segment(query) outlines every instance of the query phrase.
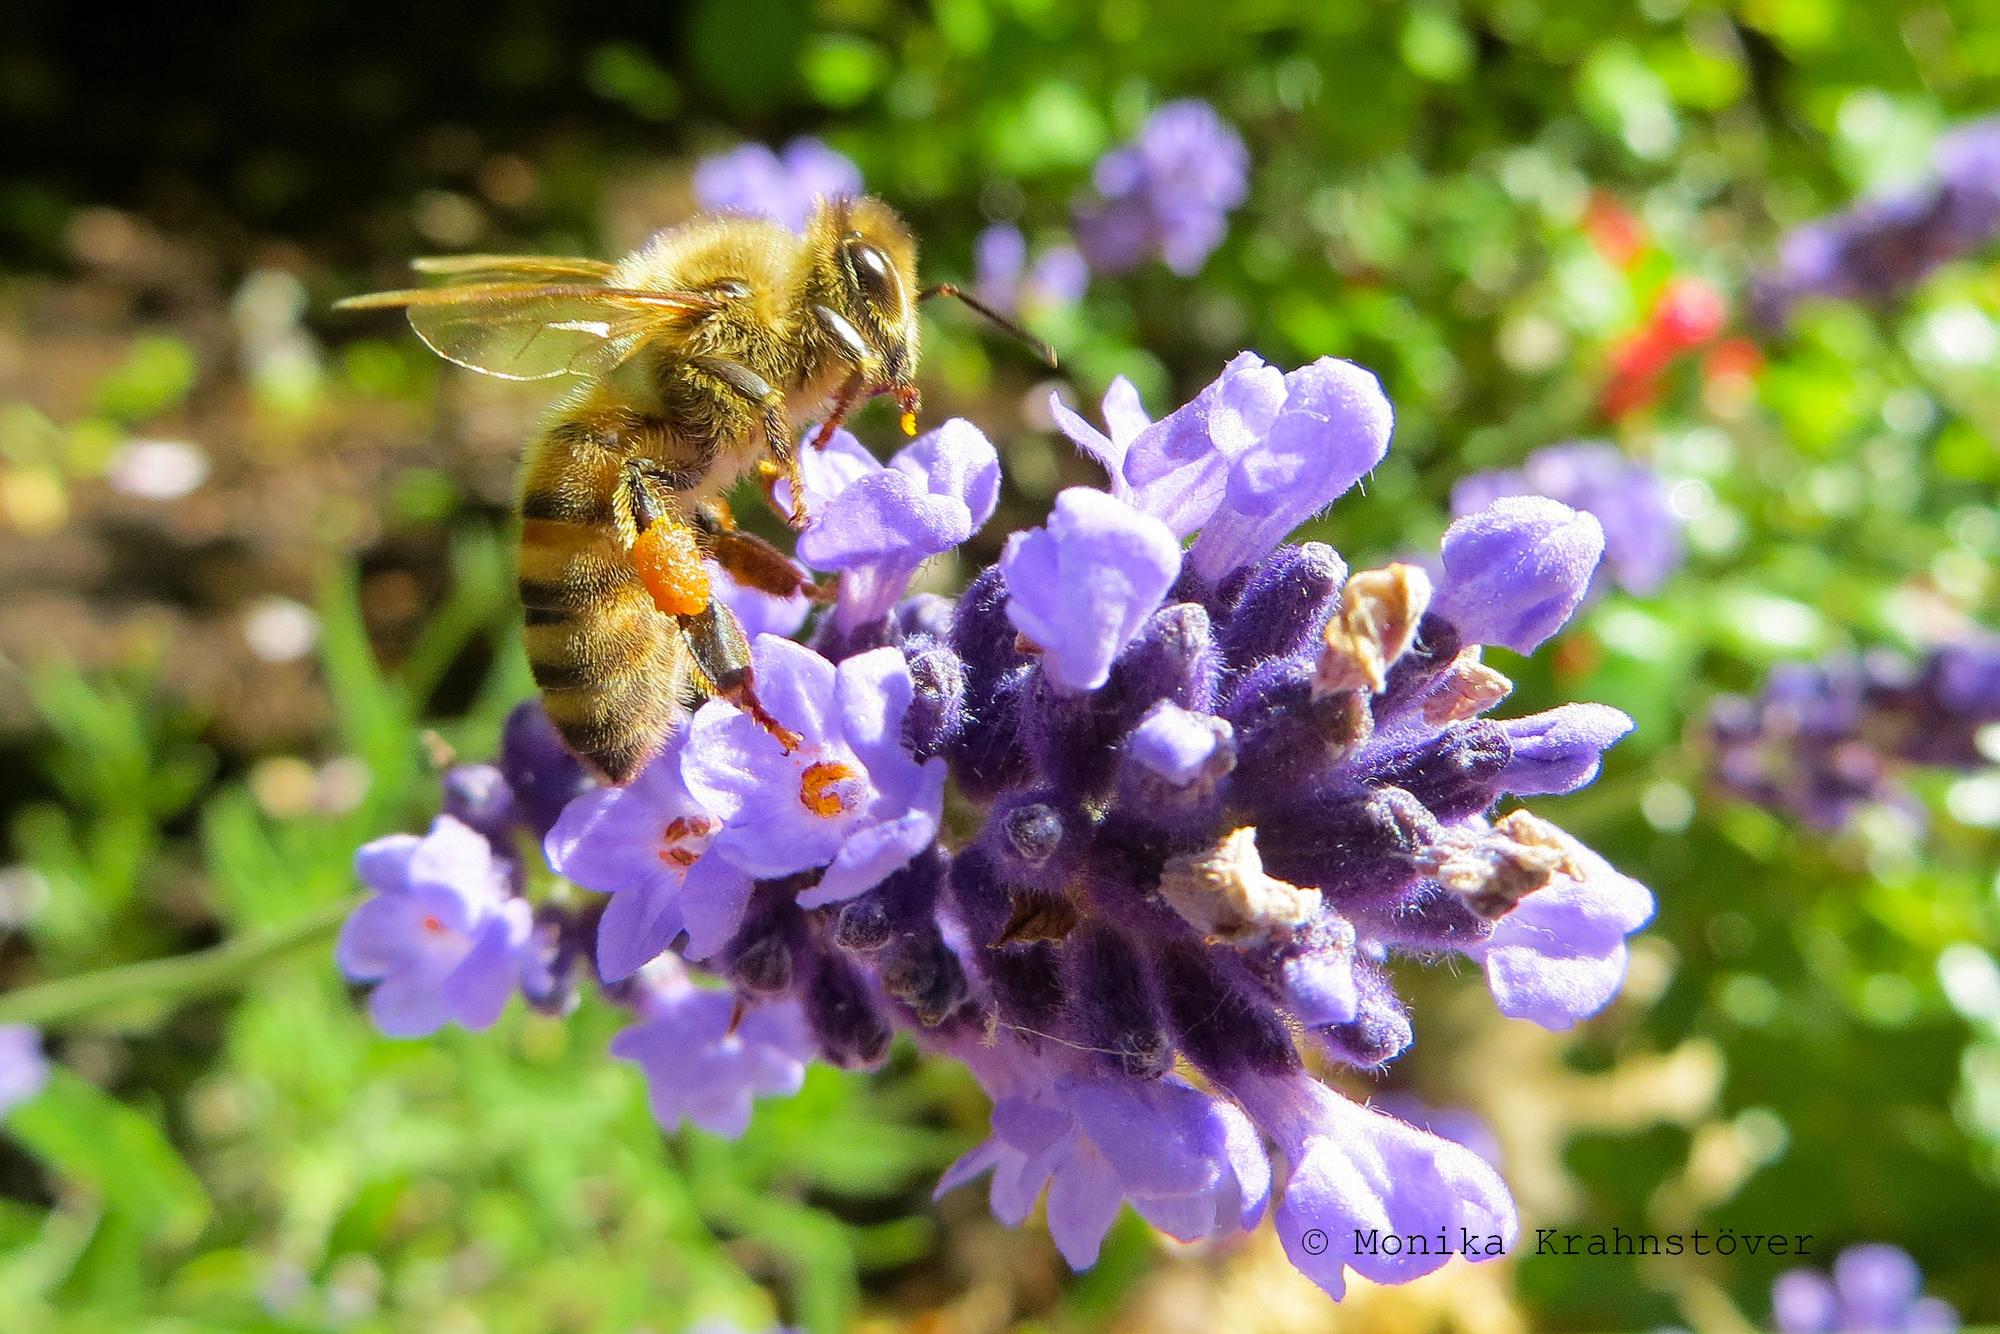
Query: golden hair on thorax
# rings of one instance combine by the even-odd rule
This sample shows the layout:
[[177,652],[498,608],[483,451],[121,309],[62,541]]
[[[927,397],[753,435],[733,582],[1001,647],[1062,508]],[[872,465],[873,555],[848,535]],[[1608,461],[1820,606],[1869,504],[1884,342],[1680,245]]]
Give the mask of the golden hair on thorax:
[[935,295],[954,295],[1024,339],[1019,329],[947,283],[926,291],[917,284],[917,240],[899,215],[880,200],[864,196],[819,200],[802,236],[766,218],[710,212],[660,232],[622,261],[491,254],[415,260],[416,271],[447,279],[441,287],[372,293],[338,302],[340,309],[403,309],[421,340],[451,362],[493,377],[527,380],[574,376],[579,386],[557,403],[526,449],[517,505],[521,524],[518,571],[527,654],[549,715],[573,751],[613,783],[629,780],[665,743],[694,702],[718,694],[748,711],[790,748],[797,738],[758,701],[746,639],[733,614],[713,598],[703,558],[713,558],[741,584],[778,596],[828,596],[772,545],[736,528],[722,497],[745,471],[790,482],[792,526],[808,522],[796,443],[799,422],[824,414],[812,446],[823,447],[849,410],[875,394],[895,398],[905,432],[916,430],[920,301]]

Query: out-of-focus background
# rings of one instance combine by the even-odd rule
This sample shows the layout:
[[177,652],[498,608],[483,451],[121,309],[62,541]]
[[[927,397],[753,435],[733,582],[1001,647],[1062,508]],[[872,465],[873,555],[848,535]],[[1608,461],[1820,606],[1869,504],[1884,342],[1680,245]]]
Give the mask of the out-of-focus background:
[[[1569,698],[1610,701],[1640,722],[1593,790],[1539,807],[1659,894],[1620,1001],[1569,1036],[1494,1017],[1475,973],[1413,977],[1417,1046],[1374,1091],[1483,1120],[1530,1228],[1814,1234],[1817,1268],[1848,1242],[1894,1241],[1970,1319],[1999,1320],[2000,1128],[2000,777],[1991,768],[1907,774],[1908,804],[1870,804],[1829,832],[1722,793],[1702,724],[1712,698],[1841,649],[1922,649],[1995,621],[2000,592],[2000,264],[1961,260],[1889,302],[1802,301],[1784,327],[1752,323],[1749,283],[1794,224],[1921,178],[1938,131],[2000,109],[2000,15],[1975,0],[1499,0],[1210,4],[1160,0],[704,0],[635,20],[619,6],[322,3],[94,8],[27,2],[0,23],[0,990],[77,978],[58,1013],[33,1014],[55,1073],[0,1126],[0,1329],[676,1330],[705,1319],[746,1328],[1552,1330],[1767,1327],[1777,1257],[1515,1258],[1329,1304],[1288,1268],[1268,1234],[1224,1250],[1180,1247],[1125,1217],[1094,1271],[1071,1276],[1038,1226],[1006,1231],[971,1190],[931,1204],[935,1174],[985,1128],[970,1079],[902,1052],[876,1077],[815,1070],[797,1099],[763,1102],[745,1139],[658,1134],[635,1072],[604,1057],[618,1016],[591,1004],[565,1022],[514,1010],[491,1032],[400,1043],[376,1037],[330,962],[358,842],[429,817],[439,755],[483,756],[527,684],[510,597],[506,529],[515,458],[547,393],[446,368],[393,319],[333,316],[336,297],[398,283],[409,255],[474,250],[616,255],[693,209],[692,164],[741,143],[821,137],[915,222],[928,278],[971,278],[981,230],[1011,222],[1036,254],[1065,244],[1096,162],[1170,98],[1205,98],[1249,146],[1249,195],[1199,272],[1096,273],[1080,302],[1026,301],[1024,316],[1065,355],[1058,378],[958,311],[927,325],[927,412],[970,416],[1001,445],[1008,491],[978,555],[1095,471],[1049,428],[1050,387],[1089,407],[1120,372],[1163,412],[1246,347],[1285,367],[1331,353],[1375,369],[1399,412],[1389,461],[1313,529],[1359,565],[1432,545],[1456,480],[1566,439],[1605,439],[1666,477],[1688,560],[1651,596],[1611,591],[1518,678],[1521,711]],[[877,406],[856,429],[885,446],[894,426]]]

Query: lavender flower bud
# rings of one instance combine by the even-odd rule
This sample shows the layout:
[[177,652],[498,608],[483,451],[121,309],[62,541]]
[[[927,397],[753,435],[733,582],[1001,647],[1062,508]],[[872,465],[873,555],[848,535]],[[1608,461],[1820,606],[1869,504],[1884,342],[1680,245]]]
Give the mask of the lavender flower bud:
[[1339,592],[1347,574],[1346,564],[1331,547],[1315,541],[1280,548],[1251,569],[1229,617],[1223,649],[1225,659],[1240,670],[1268,659],[1292,657],[1313,642],[1339,602]]
[[1180,1048],[1201,1072],[1224,1083],[1246,1074],[1284,1075],[1299,1067],[1289,1033],[1268,1006],[1258,1005],[1240,982],[1225,977],[1208,950],[1190,941],[1173,944],[1161,952],[1156,978]]
[[1392,1061],[1409,1047],[1414,1036],[1408,1015],[1387,974],[1380,964],[1363,957],[1354,959],[1352,970],[1356,1014],[1353,1020],[1314,1030],[1314,1036],[1327,1052],[1343,1062],[1364,1069],[1376,1069]]
[[455,765],[444,776],[442,814],[449,815],[483,835],[501,851],[510,850],[517,823],[522,823],[521,813],[503,774],[497,766],[489,764]]
[[885,1055],[893,1033],[875,1005],[864,977],[843,954],[822,952],[814,954],[800,1000],[808,1023],[821,1052],[828,1061],[843,1068],[868,1068],[879,1062]]
[[592,786],[592,779],[563,743],[538,700],[529,700],[515,707],[503,727],[499,766],[517,805],[537,839],[545,836],[570,801]]
[[963,728],[965,684],[963,668],[957,656],[948,647],[938,644],[909,654],[908,663],[914,694],[903,725],[903,744],[915,759],[926,760],[946,752]]
[[971,988],[957,957],[934,930],[928,934],[900,938],[886,949],[879,967],[883,988],[889,995],[904,1002],[924,1026],[934,1028],[945,1021],[967,1001]]
[[1538,496],[1499,499],[1482,511],[1455,522],[1445,535],[1443,549],[1444,576],[1432,605],[1439,616],[1456,628],[1464,641],[1497,644],[1528,654],[1556,632],[1581,602],[1604,549],[1604,530],[1594,517]]
[[1086,1049],[1106,1055],[1125,1075],[1151,1080],[1165,1074],[1171,1066],[1174,1052],[1149,986],[1138,951],[1122,933],[1100,923],[1071,935],[1063,950],[1066,983],[1072,997],[1068,1025],[1071,1038]]

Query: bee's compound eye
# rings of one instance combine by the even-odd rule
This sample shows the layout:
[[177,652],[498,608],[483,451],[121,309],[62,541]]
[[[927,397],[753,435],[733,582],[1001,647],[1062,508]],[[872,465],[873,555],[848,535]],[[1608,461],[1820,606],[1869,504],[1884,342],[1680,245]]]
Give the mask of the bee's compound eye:
[[890,301],[900,285],[888,256],[879,248],[864,241],[853,241],[846,248],[858,284],[863,292],[872,299],[879,301]]

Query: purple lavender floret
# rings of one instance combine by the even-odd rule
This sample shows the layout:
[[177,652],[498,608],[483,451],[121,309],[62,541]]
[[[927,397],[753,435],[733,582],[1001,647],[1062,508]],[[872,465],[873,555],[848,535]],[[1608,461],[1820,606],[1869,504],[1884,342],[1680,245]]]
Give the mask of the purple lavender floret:
[[1178,537],[1201,532],[1189,555],[1192,571],[1210,583],[1264,555],[1297,526],[1330,504],[1376,465],[1386,452],[1394,415],[1376,377],[1352,363],[1326,357],[1287,374],[1245,351],[1226,365],[1222,374],[1189,403],[1157,422],[1149,421],[1129,381],[1115,380],[1102,405],[1109,434],[1097,430],[1052,395],[1050,408],[1062,432],[1111,473],[1111,494],[1129,507],[1159,520]]
[[596,936],[598,974],[609,983],[623,980],[660,955],[686,931],[685,956],[704,960],[723,946],[739,924],[752,890],[750,877],[722,856],[709,853],[723,822],[689,789],[681,772],[686,731],[625,787],[600,787],[573,801],[547,836],[545,850],[550,868],[579,885],[611,895]]
[[1922,1276],[1911,1256],[1897,1247],[1878,1242],[1849,1247],[1836,1258],[1831,1278],[1803,1268],[1786,1271],[1774,1283],[1772,1295],[1773,1322],[1782,1334],[1950,1334],[1961,1326],[1957,1312],[1942,1300],[1922,1296]]
[[[838,429],[823,450],[802,439],[800,447],[811,521],[798,542],[798,558],[813,569],[841,572],[833,625],[848,637],[885,619],[924,562],[963,543],[990,518],[998,502],[1000,482],[999,454],[980,430],[962,419],[953,419],[911,442],[883,466],[847,431]],[[790,513],[789,485],[780,484],[779,504]]]
[[1473,474],[1454,485],[1451,495],[1452,513],[1461,516],[1480,510],[1506,496],[1543,495],[1597,518],[1604,532],[1604,558],[1591,592],[1596,595],[1609,580],[1628,592],[1642,596],[1656,593],[1683,560],[1682,525],[1670,506],[1666,482],[1650,468],[1627,457],[1613,444],[1581,442],[1546,447],[1530,454],[1519,469]]
[[783,1001],[747,1008],[728,990],[698,987],[676,961],[669,958],[651,964],[627,992],[638,1021],[612,1039],[611,1054],[639,1065],[645,1075],[652,1114],[663,1129],[673,1133],[684,1119],[714,1134],[737,1138],[748,1126],[755,1096],[790,1096],[799,1090],[814,1047],[797,1004]]
[[[739,1130],[753,1095],[784,1090],[807,1051],[841,1067],[876,1065],[897,1033],[968,1066],[994,1099],[991,1135],[946,1174],[941,1191],[986,1174],[995,1213],[1018,1223],[1044,1194],[1055,1243],[1074,1266],[1088,1266],[1122,1206],[1181,1239],[1237,1235],[1270,1213],[1294,1263],[1336,1297],[1350,1270],[1384,1282],[1417,1277],[1448,1257],[1365,1252],[1356,1229],[1465,1236],[1478,1260],[1513,1243],[1517,1221],[1501,1178],[1474,1151],[1343,1099],[1311,1076],[1300,1049],[1369,1072],[1398,1058],[1415,1036],[1390,971],[1398,961],[1458,956],[1480,963],[1501,1011],[1563,1029],[1602,1009],[1623,981],[1627,937],[1651,916],[1652,896],[1555,826],[1500,801],[1581,788],[1631,723],[1611,708],[1578,704],[1506,720],[1488,716],[1512,685],[1480,659],[1481,642],[1532,652],[1578,606],[1603,549],[1598,521],[1547,498],[1507,498],[1461,519],[1446,533],[1440,579],[1406,563],[1354,571],[1327,545],[1283,540],[1383,457],[1393,417],[1373,375],[1331,358],[1286,373],[1246,353],[1189,404],[1153,423],[1122,381],[1105,397],[1105,432],[1060,413],[1065,431],[1107,466],[1110,487],[1064,491],[1046,526],[1017,534],[956,600],[904,593],[915,563],[964,540],[992,511],[998,476],[983,436],[954,422],[883,466],[847,439],[807,466],[814,519],[799,544],[806,564],[840,571],[842,606],[811,629],[809,646],[763,634],[752,647],[761,704],[798,739],[791,746],[727,702],[711,699],[637,781],[577,796],[546,835],[550,862],[588,891],[543,903],[536,918],[573,970],[595,966],[603,994],[641,1014],[614,1050],[643,1064],[660,1120]],[[483,775],[481,810],[520,810]],[[504,906],[521,877],[498,876],[489,893]],[[946,786],[956,789],[954,832],[943,838]],[[695,987],[690,958],[722,985]]]
[[846,157],[810,136],[794,139],[779,152],[753,142],[703,159],[695,167],[693,183],[697,203],[705,210],[743,213],[773,218],[796,232],[803,233],[816,200],[860,194],[863,186],[858,168]]
[[36,1096],[48,1082],[50,1075],[49,1063],[43,1051],[42,1036],[38,1030],[26,1024],[0,1024],[0,1118],[17,1106]]
[[1753,283],[1753,308],[1766,326],[1781,328],[1798,302],[1809,297],[1858,300],[1880,304],[1896,299],[1941,266],[1980,251],[2000,236],[2000,115],[1973,122],[1941,137],[1932,148],[1932,179],[1919,187],[1858,202],[1846,211],[1795,228],[1782,239],[1776,265]]
[[1757,697],[1723,696],[1712,705],[1707,725],[1717,779],[1730,792],[1818,829],[1839,830],[1865,805],[1884,805],[1922,814],[1903,778],[1912,765],[1971,771],[1994,762],[1980,747],[1980,732],[2000,721],[2000,637],[1976,636],[1933,649],[1920,665],[1890,651],[1834,656],[1819,663],[1784,663],[1773,669]]
[[379,1029],[393,1037],[427,1036],[452,1021],[474,1030],[492,1025],[522,982],[535,946],[534,918],[528,902],[515,893],[515,872],[480,833],[450,816],[440,816],[426,836],[391,835],[368,844],[356,856],[357,875],[373,893],[344,924],[336,957],[350,980],[374,983],[368,1007]]
[[1240,136],[1205,101],[1186,99],[1163,104],[1150,116],[1133,141],[1101,157],[1094,172],[1092,197],[1077,201],[1074,220],[1079,247],[1092,270],[1108,274],[1125,273],[1156,257],[1181,276],[1196,274],[1226,235],[1228,214],[1243,203],[1248,193],[1249,156]]
[[[996,1095],[992,1134],[947,1170],[936,1188],[939,1197],[990,1171],[990,1198],[996,1217],[1018,1227],[1047,1186],[1049,1230],[1065,1258],[1076,1270],[1091,1266],[1121,1205],[1128,1202],[1159,1229],[1187,1242],[1256,1225],[1269,1199],[1271,1168],[1258,1134],[1238,1107],[1205,1094],[1172,1074],[1146,1084],[1089,1073],[1065,1075],[1042,1087],[1048,1071],[1013,1071],[999,1080],[1002,1089],[1021,1079],[1019,1091]],[[967,1062],[992,1078],[999,1061],[992,1055],[972,1052]]]
[[721,822],[714,853],[749,875],[769,879],[817,869],[818,882],[798,897],[805,908],[838,902],[872,889],[936,840],[946,774],[941,760],[918,761],[902,745],[902,727],[915,691],[906,660],[898,648],[887,647],[845,659],[837,668],[809,648],[766,635],[753,646],[753,662],[763,703],[799,736],[789,751],[764,727],[726,702],[712,699],[690,720],[679,777],[695,800]]

